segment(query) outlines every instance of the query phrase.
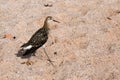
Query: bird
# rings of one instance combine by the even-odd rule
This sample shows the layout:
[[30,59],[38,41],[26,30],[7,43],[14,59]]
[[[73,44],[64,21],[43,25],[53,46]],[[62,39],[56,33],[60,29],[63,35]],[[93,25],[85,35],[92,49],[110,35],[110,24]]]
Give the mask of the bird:
[[[27,58],[28,58],[28,61],[25,63],[30,64],[31,64],[29,60],[29,59],[31,56],[35,56],[36,50],[41,47],[47,42],[50,28],[49,27],[51,21],[53,21],[59,23],[60,23],[60,22],[52,18],[54,17],[50,16],[47,16],[44,22],[44,23],[43,27],[37,30],[28,41],[27,43],[23,44],[20,48],[20,49],[16,55],[18,56],[16,57]],[[52,62],[47,53],[45,49],[46,48],[43,48],[45,53],[47,57],[49,62]]]

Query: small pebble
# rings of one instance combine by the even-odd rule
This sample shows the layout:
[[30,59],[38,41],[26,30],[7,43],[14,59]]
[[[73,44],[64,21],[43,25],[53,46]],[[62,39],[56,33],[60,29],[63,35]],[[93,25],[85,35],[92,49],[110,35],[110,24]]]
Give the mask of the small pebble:
[[47,3],[49,4],[44,4],[45,7],[52,7],[54,5]]
[[13,38],[14,39],[16,39],[15,35]]
[[57,52],[54,52],[55,55],[57,55]]
[[107,17],[108,20],[113,20],[109,17]]

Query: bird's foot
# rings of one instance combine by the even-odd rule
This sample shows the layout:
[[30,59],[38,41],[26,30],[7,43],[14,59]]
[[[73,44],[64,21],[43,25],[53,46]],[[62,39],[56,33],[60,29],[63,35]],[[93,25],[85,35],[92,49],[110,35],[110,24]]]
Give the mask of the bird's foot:
[[20,64],[26,64],[28,66],[33,64],[35,62],[31,61],[26,61],[28,62],[23,62]]
[[47,59],[51,64],[54,68],[55,65],[52,63],[55,62],[50,59]]
[[50,59],[46,59],[50,62],[55,62]]
[[27,61],[26,64],[27,66],[28,64],[28,66],[33,64],[35,62],[31,61]]

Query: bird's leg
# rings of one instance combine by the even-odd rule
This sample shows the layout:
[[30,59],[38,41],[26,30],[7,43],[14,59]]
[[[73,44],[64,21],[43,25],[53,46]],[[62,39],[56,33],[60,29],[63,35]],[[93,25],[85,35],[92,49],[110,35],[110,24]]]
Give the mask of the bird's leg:
[[32,56],[36,56],[35,53],[36,51],[32,53]]
[[45,49],[45,47],[43,47],[44,52],[48,59],[47,59],[51,64],[53,66],[55,65],[51,62],[53,62],[49,57]]
[[32,65],[33,63],[30,59],[29,57],[27,61],[26,60],[26,65]]
[[[32,65],[33,63],[34,62],[29,59],[32,57],[29,57],[26,63],[26,65]],[[31,55],[32,56],[36,56],[34,51]]]
[[33,61],[30,60],[30,56],[27,61],[21,63],[21,64],[25,64],[28,65],[28,66],[33,64]]

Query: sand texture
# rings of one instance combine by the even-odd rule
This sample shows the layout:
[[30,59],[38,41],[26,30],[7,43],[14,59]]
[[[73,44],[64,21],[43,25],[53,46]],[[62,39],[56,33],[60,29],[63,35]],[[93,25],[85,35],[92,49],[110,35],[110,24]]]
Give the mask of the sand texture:
[[[0,0],[0,80],[120,80],[120,0]],[[29,40],[33,33],[43,26],[44,19],[49,15],[55,17],[53,18],[57,20],[61,23],[56,23],[52,22],[50,25],[50,34],[45,48],[54,65],[56,66],[54,68],[47,60],[47,58],[45,54],[42,47],[38,49],[35,56],[31,57],[30,61],[34,61],[31,65],[21,64],[28,59],[21,59],[15,55],[19,50],[21,45],[25,43]]]

